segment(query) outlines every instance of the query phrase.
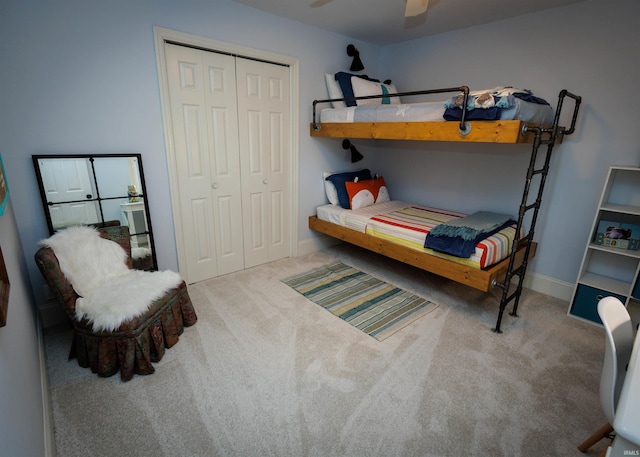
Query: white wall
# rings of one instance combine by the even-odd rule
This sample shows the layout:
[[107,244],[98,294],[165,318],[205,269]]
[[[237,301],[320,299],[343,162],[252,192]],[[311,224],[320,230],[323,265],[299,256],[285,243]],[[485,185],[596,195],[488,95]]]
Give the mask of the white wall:
[[[640,76],[640,30],[636,22],[640,14],[640,2],[633,0],[613,0],[605,3],[593,0],[566,7],[383,48],[379,67],[389,69],[383,76],[393,78],[400,91],[466,85],[476,90],[505,85],[530,89],[556,106],[560,90],[565,89],[584,97],[576,133],[568,137],[554,151],[535,238],[541,243],[529,271],[567,284],[575,282],[608,167],[612,165],[640,165],[640,130],[637,126],[640,117],[635,99]],[[531,146],[429,144],[412,142],[366,145],[361,149],[370,150],[389,183],[392,198],[411,198],[415,201],[466,211],[484,209],[517,212]],[[564,111],[571,112],[573,104],[567,100]]]
[[[20,457],[40,456],[45,455],[44,420],[39,351],[39,339],[36,322],[36,308],[32,297],[27,267],[22,252],[18,229],[10,196],[9,203],[0,219],[0,243],[10,282],[10,291],[6,326],[0,328],[0,455]],[[14,192],[13,181],[8,179],[10,193]]]

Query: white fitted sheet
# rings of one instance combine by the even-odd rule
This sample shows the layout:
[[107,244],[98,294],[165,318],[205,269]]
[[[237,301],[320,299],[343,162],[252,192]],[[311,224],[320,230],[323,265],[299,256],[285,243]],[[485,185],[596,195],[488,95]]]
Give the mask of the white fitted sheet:
[[339,205],[333,205],[329,204],[318,207],[316,211],[319,219],[337,224],[357,231],[362,233],[366,233],[366,227],[367,223],[372,216],[388,212],[402,209],[410,205],[408,203],[400,201],[389,201],[353,210],[343,208]]
[[[430,102],[406,104],[365,105],[353,107],[339,108],[327,108],[320,111],[320,122],[350,123],[355,122],[423,122],[440,121],[445,122],[443,115],[445,109],[443,101],[438,102]],[[553,122],[553,109],[548,105],[527,102],[516,98],[513,107],[500,110],[500,120],[511,120],[516,119],[541,124],[548,124]]]

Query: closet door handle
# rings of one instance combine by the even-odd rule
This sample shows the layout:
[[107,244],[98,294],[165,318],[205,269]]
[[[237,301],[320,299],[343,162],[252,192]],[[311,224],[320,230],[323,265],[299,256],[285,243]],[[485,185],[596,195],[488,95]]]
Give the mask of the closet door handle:
[[262,184],[266,184],[264,185],[268,184],[268,179],[264,178],[262,182],[264,183]]
[[218,187],[218,183],[215,182],[211,184],[212,189],[217,189]]

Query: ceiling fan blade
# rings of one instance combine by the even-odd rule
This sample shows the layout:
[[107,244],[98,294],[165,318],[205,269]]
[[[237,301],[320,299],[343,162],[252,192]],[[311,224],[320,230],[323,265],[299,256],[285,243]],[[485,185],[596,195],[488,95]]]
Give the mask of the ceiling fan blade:
[[310,4],[310,7],[313,8],[321,7],[331,2],[333,0],[316,0]]
[[411,17],[416,16],[422,14],[426,12],[428,7],[428,0],[407,0],[405,13],[405,17]]

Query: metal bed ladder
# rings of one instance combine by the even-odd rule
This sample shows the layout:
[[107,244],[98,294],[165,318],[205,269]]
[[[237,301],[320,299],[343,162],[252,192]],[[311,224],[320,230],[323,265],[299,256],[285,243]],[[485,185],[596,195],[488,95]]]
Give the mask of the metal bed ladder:
[[[497,333],[502,333],[501,324],[504,312],[508,304],[513,300],[513,308],[510,315],[517,317],[517,309],[527,268],[530,251],[545,184],[548,173],[551,156],[555,144],[558,137],[574,133],[577,116],[581,102],[581,97],[573,94],[563,89],[559,95],[558,103],[552,127],[529,127],[525,125],[523,133],[531,132],[535,135],[521,203],[519,209],[516,233],[520,233],[523,226],[524,217],[529,211],[533,211],[531,218],[529,231],[512,249],[508,266],[504,281],[495,284],[502,289],[502,295],[496,325],[493,331]],[[575,104],[570,128],[566,130],[559,126],[560,116],[565,97],[573,98]],[[535,202],[528,204],[532,181],[535,175],[540,175]],[[521,265],[515,268],[515,261],[518,247],[525,245],[525,254]],[[539,150],[543,146],[547,146],[543,164],[540,168],[536,168]],[[514,276],[518,276],[517,286],[511,294],[510,290]]]

